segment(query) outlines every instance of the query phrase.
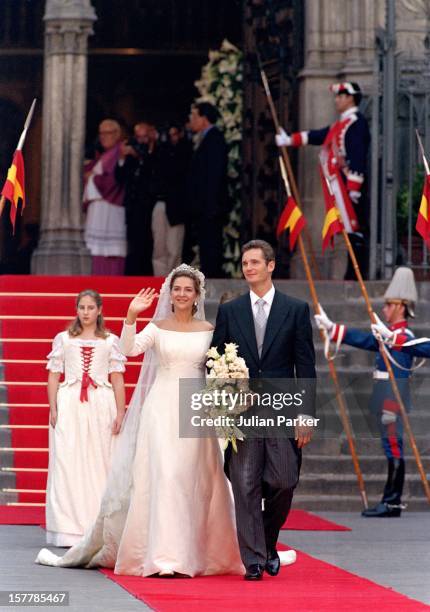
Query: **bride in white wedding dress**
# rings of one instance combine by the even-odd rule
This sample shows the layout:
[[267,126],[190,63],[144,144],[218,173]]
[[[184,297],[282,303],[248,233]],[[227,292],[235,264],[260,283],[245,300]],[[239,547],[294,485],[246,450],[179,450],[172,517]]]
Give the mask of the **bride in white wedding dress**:
[[126,416],[124,428],[119,437],[107,486],[96,522],[83,538],[61,558],[46,549],[41,550],[36,560],[40,564],[68,567],[112,567],[116,573],[141,576],[182,574],[190,576],[216,574],[244,574],[244,569],[240,557],[234,521],[233,502],[223,470],[222,454],[215,438],[179,438],[179,378],[203,378],[206,353],[211,343],[213,328],[204,318],[204,276],[189,266],[181,265],[170,274],[163,285],[154,318],[141,333],[136,334],[136,319],[139,314],[149,308],[156,296],[154,290],[142,290],[130,304],[120,341],[121,351],[128,355],[146,354],[141,374]]

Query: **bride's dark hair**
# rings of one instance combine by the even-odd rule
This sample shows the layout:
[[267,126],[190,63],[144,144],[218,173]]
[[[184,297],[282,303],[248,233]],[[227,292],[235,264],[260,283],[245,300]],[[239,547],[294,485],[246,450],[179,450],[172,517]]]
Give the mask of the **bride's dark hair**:
[[[170,281],[170,285],[169,289],[172,291],[175,280],[182,277],[185,277],[193,280],[194,288],[197,294],[200,295],[200,282],[197,276],[190,271],[186,270],[179,270],[173,274]],[[193,303],[192,312],[193,316],[197,311],[197,306]],[[174,307],[172,303],[172,311],[174,311]]]

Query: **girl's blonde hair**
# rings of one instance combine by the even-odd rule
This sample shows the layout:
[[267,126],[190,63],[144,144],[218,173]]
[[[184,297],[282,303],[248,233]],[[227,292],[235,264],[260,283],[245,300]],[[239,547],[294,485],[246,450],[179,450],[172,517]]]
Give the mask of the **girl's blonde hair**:
[[[82,298],[87,296],[94,300],[98,308],[102,308],[102,300],[101,296],[97,291],[90,289],[86,289],[79,293],[76,299],[76,307],[77,309]],[[95,334],[98,337],[105,339],[109,335],[109,331],[105,327],[104,320],[102,312],[100,312],[97,318]],[[73,337],[79,336],[83,330],[81,323],[77,315],[74,320],[70,325],[67,331],[70,336]]]

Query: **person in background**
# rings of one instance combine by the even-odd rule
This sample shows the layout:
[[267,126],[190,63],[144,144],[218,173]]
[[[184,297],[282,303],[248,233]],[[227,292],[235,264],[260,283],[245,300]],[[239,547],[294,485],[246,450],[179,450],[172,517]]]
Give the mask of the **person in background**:
[[86,244],[92,256],[92,274],[107,275],[123,275],[127,250],[124,199],[124,189],[115,176],[115,169],[120,155],[121,130],[120,125],[112,119],[104,119],[99,126],[99,139],[102,152],[97,154],[95,159],[84,164],[84,186],[83,203],[86,214],[84,236]]
[[[395,397],[384,360],[379,352],[379,342],[370,332],[346,327],[331,321],[322,309],[320,314],[315,316],[317,326],[326,331],[330,339],[339,346],[343,343],[365,350],[376,352],[375,367],[373,374],[374,383],[369,406],[376,419],[380,433],[383,450],[387,460],[387,477],[381,500],[377,505],[362,512],[363,516],[369,518],[388,518],[399,517],[403,508],[401,500],[405,477],[405,468],[402,420],[400,414],[400,407]],[[414,308],[418,297],[412,269],[400,267],[396,271],[384,296],[385,302],[383,313],[390,332],[397,334],[412,340],[415,336],[408,326],[408,317],[414,317]],[[410,377],[412,372],[413,356],[386,347],[387,355],[392,363],[393,373],[406,410],[410,410],[411,405],[410,394]]]
[[[276,137],[277,146],[291,146],[322,145],[320,159],[330,182],[343,223],[348,233],[364,278],[367,278],[368,268],[368,248],[370,221],[370,207],[368,195],[367,160],[370,141],[370,133],[367,120],[359,110],[362,94],[359,84],[352,82],[334,83],[330,88],[334,96],[334,103],[339,117],[333,124],[320,129],[297,132],[289,135],[283,130]],[[355,280],[355,274],[352,263],[345,250],[336,246],[336,267],[333,278],[343,278],[347,280]]]
[[128,250],[125,268],[126,275],[142,275],[149,276],[153,275],[152,264],[152,258],[153,242],[151,228],[152,211],[155,204],[155,178],[158,154],[157,133],[154,126],[146,122],[139,122],[134,126],[133,137],[130,141],[121,144],[119,159],[114,173],[118,181],[125,189],[125,203],[127,235],[127,246]]
[[184,136],[184,129],[177,124],[171,123],[168,132],[168,141],[162,148],[162,153],[159,159],[159,166],[157,174],[159,182],[158,197],[152,215],[153,252],[152,257],[153,271],[155,276],[166,276],[170,270],[179,265],[181,260],[184,237],[187,206],[187,179],[192,152],[192,145]]
[[223,252],[222,248],[223,230],[228,206],[227,187],[227,149],[223,133],[215,126],[218,116],[218,111],[213,105],[207,102],[200,102],[192,106],[190,117],[190,128],[198,135],[196,148],[192,157],[189,178],[189,191],[190,221],[194,228],[200,255],[200,268],[208,278],[222,277],[222,266]]

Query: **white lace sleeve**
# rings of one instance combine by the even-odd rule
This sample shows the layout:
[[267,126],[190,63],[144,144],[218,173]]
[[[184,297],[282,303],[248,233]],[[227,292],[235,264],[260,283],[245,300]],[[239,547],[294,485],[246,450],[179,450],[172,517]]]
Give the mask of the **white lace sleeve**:
[[119,339],[116,335],[112,334],[113,338],[109,360],[109,374],[113,372],[118,372],[122,373],[125,372],[125,364],[127,360],[125,356],[120,351]]
[[143,353],[154,345],[156,331],[157,327],[153,323],[149,323],[144,329],[144,330],[136,334],[136,324],[130,325],[124,323],[119,344],[120,351],[125,355],[130,356],[135,356]]
[[53,343],[51,352],[47,356],[48,362],[46,368],[52,372],[63,373],[64,371],[64,351],[63,338],[62,338],[64,331],[55,336]]

